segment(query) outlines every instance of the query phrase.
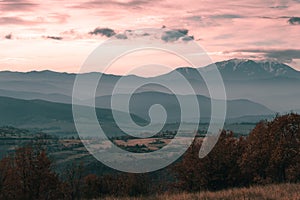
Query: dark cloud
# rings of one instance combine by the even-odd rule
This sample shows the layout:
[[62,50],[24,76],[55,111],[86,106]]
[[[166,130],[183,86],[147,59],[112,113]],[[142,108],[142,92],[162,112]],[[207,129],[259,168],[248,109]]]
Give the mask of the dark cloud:
[[63,40],[63,37],[57,36],[47,36],[44,38],[55,40]]
[[276,51],[272,51],[266,52],[265,56],[266,55],[269,58],[274,58],[282,62],[284,62],[289,63],[293,61],[293,59],[300,59],[300,50],[280,50]]
[[107,28],[95,28],[94,31],[89,32],[89,34],[94,35],[100,35],[108,37],[111,37],[117,34],[115,32],[113,29]]
[[184,18],[187,20],[198,22],[200,21],[204,21],[211,22],[209,21],[214,20],[231,19],[235,19],[246,18],[246,17],[242,15],[232,14],[222,14],[220,15],[212,15],[207,18],[202,18],[204,17],[197,15],[191,16]]
[[231,19],[244,18],[244,16],[240,15],[228,14],[225,14],[221,15],[215,15],[211,16],[211,18],[218,19]]
[[290,6],[284,5],[279,5],[275,6],[271,6],[270,8],[277,9],[285,9],[289,7]]
[[99,27],[88,33],[91,35],[100,35],[105,36],[109,38],[113,37],[116,39],[124,40],[145,37],[149,37],[153,39],[158,39],[159,37],[162,41],[166,42],[170,42],[181,41],[186,42],[194,40],[194,36],[192,36],[188,35],[189,31],[190,30],[184,29],[167,29],[164,27],[159,30],[151,30],[147,31],[147,30],[143,31],[139,30],[125,30],[124,32],[120,33],[116,33],[113,29],[107,28],[99,28]]
[[176,31],[183,34],[183,35],[187,35],[188,34],[188,30],[186,29],[177,29],[173,30]]
[[289,24],[294,25],[300,25],[300,17],[291,17],[288,21]]
[[150,34],[148,33],[143,33],[142,36],[150,36]]
[[124,7],[129,8],[138,8],[145,5],[150,4],[156,1],[157,0],[148,1],[150,0],[131,0],[124,2],[113,0],[92,0],[75,6],[75,8],[80,8],[84,9],[101,7],[108,5]]
[[22,0],[1,0],[0,3],[0,7],[2,11],[30,11],[34,9],[34,8],[38,6],[39,5],[30,1]]
[[251,49],[241,49],[234,52],[252,53],[255,53],[262,54],[265,58],[270,59],[276,60],[280,62],[289,63],[290,63],[294,60],[292,59],[300,59],[300,49],[293,49],[275,50],[269,50]]
[[5,39],[11,40],[12,38],[12,33],[11,33],[7,35],[5,35]]
[[166,31],[162,34],[161,39],[166,42],[174,42],[180,40],[178,39],[182,39],[184,41],[189,41],[194,39],[194,37],[192,36],[188,36],[188,30],[186,29],[173,29],[175,30],[170,30]]
[[202,17],[197,15],[195,16],[191,16],[186,18],[187,20],[198,21],[202,20]]
[[185,36],[187,37],[183,37],[182,40],[185,41],[190,41],[194,40],[194,36]]
[[128,39],[127,35],[123,34],[118,34],[114,36],[118,39]]
[[127,2],[121,2],[115,1],[113,2],[119,5],[126,6],[131,6],[129,7],[134,6],[139,6],[147,4],[149,4],[149,0],[131,0]]

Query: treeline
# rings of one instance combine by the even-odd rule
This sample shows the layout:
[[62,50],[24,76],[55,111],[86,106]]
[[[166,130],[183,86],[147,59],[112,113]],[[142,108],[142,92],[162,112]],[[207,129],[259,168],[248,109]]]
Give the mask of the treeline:
[[75,164],[68,166],[64,172],[60,174],[54,172],[51,161],[44,150],[38,147],[25,147],[17,149],[14,154],[4,158],[0,162],[0,199],[20,199],[24,200],[39,199],[87,199],[100,198],[106,196],[129,196],[152,195],[156,193],[179,191],[192,191],[217,190],[234,187],[242,187],[257,184],[292,182],[300,182],[300,116],[295,113],[282,116],[277,116],[272,122],[262,121],[255,127],[248,137],[235,137],[231,131],[223,131],[214,149],[203,159],[198,158],[201,140],[195,140],[193,144],[181,159],[164,170],[148,174],[137,174],[113,173],[104,175],[86,174],[84,164]]
[[3,158],[0,162],[0,199],[28,200],[57,199],[68,199],[72,200],[77,199],[89,199],[106,196],[134,196],[148,193],[149,189],[148,184],[141,184],[141,180],[147,183],[148,179],[146,179],[147,175],[137,174],[110,174],[99,176],[92,174],[84,175],[85,173],[84,165],[80,163],[76,164],[74,163],[66,168],[64,172],[60,175],[54,172],[52,168],[52,163],[47,155],[45,150],[41,149],[36,146],[34,148],[29,146],[17,149],[13,155]]
[[216,190],[234,187],[239,187],[257,184],[283,183],[286,182],[300,182],[300,115],[292,114],[277,116],[272,122],[263,121],[258,124],[247,137],[242,137],[238,138],[234,137],[232,132],[223,131],[216,145],[210,153],[203,159],[197,159],[201,143],[196,141],[193,144],[180,162],[173,167],[173,171],[176,177],[176,186],[180,189],[189,191],[210,190]]

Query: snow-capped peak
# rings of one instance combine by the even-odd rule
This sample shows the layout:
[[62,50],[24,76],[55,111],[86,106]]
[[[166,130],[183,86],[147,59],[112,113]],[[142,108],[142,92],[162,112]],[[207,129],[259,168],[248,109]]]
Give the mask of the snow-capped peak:
[[266,78],[277,77],[282,76],[295,77],[296,75],[299,76],[299,72],[298,72],[292,68],[285,64],[276,61],[270,60],[259,60],[239,59],[232,59],[227,61],[217,62],[216,64],[220,70],[222,72],[221,73],[238,77],[239,76],[241,77],[247,75],[245,76],[256,78]]

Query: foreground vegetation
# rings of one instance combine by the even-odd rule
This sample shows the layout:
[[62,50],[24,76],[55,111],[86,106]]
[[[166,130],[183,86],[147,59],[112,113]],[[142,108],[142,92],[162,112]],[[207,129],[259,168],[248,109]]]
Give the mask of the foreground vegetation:
[[168,194],[158,195],[146,197],[133,197],[135,198],[129,197],[125,198],[109,197],[105,198],[105,200],[300,200],[300,184],[281,184],[279,185],[275,185],[257,186],[245,188],[241,188],[231,189],[214,192],[204,191],[202,192],[190,193]]
[[[299,184],[290,184],[279,186],[274,185],[247,189],[240,189],[228,190],[232,188],[250,187],[256,185],[261,185],[291,183],[299,183],[300,179],[300,115],[294,114],[289,114],[282,116],[278,116],[271,122],[263,121],[258,124],[247,137],[235,137],[231,131],[223,131],[215,147],[205,158],[199,159],[198,155],[202,140],[196,140],[183,157],[174,164],[163,170],[148,174],[129,174],[112,171],[107,174],[100,174],[93,173],[100,170],[88,171],[83,164],[75,163],[67,168],[61,173],[57,173],[53,168],[54,161],[49,158],[44,146],[40,143],[19,148],[13,153],[3,158],[0,162],[0,199],[18,199],[23,200],[46,199],[86,199],[105,198],[113,196],[119,197],[137,197],[142,196],[149,199],[223,199],[285,199],[298,199]],[[174,193],[179,193],[178,195],[167,195],[157,196],[157,194]],[[209,191],[221,191],[219,192],[207,192]]]

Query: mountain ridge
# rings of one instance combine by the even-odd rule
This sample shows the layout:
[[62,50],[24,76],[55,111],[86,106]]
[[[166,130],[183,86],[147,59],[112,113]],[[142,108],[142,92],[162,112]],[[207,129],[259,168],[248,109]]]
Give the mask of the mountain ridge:
[[[237,65],[234,67],[240,66],[240,65],[245,63],[250,62],[257,64],[264,64],[266,67],[268,63],[270,67],[275,65],[287,68],[288,69],[292,70],[295,72],[300,72],[294,68],[284,63],[272,60],[258,60],[244,59],[232,58],[234,59],[230,59],[222,61],[215,62],[206,66],[199,66],[196,68],[191,67],[187,66],[186,67],[182,66],[178,67],[173,70],[190,69],[202,69],[210,66],[216,64],[219,68],[223,68],[225,64],[231,63],[235,63]],[[124,77],[121,75],[109,74],[101,72],[90,72],[82,73],[66,72],[62,72],[51,70],[35,70],[24,72],[5,70],[4,71],[0,71],[0,73],[8,73],[13,74],[11,73],[23,74],[27,75],[30,74],[57,74],[74,75],[93,74],[93,73],[119,77]],[[134,76],[142,78],[146,78],[148,77],[144,77],[132,74],[126,75],[127,76]],[[157,76],[162,76],[167,74],[169,73],[165,73]],[[148,78],[153,78],[154,77],[150,77]]]
[[[205,77],[205,73],[209,73],[210,67],[214,66],[218,66],[224,85],[228,99],[247,99],[264,105],[272,110],[279,112],[300,109],[300,102],[292,98],[294,93],[300,93],[300,89],[294,86],[300,84],[300,72],[285,64],[279,62],[268,60],[256,61],[244,59],[231,59],[199,68],[180,67],[168,73],[161,75],[147,78],[134,75],[128,75],[126,76],[103,74],[99,72],[82,73],[77,76],[83,76],[86,81],[86,87],[81,92],[81,96],[86,96],[89,89],[89,83],[93,80],[97,81],[101,74],[103,75],[96,91],[96,96],[102,96],[111,95],[117,82],[122,78],[123,82],[119,87],[118,93],[128,93],[128,89],[138,85],[143,85],[150,82],[157,83],[164,85],[171,85],[177,89],[177,93],[181,95],[192,94],[186,88],[186,79],[194,90],[196,95],[210,96],[204,80],[198,72],[198,69]],[[4,92],[2,96],[7,96],[20,98],[29,99],[37,98],[57,102],[69,103],[72,96],[74,82],[77,74],[73,73],[63,73],[44,70],[45,71],[21,72],[0,72],[0,91]],[[143,92],[148,91],[159,91],[170,94],[172,91],[154,84],[148,85],[138,90]],[[185,77],[185,80],[178,79],[178,72]],[[215,82],[216,85],[212,85],[213,88],[221,89],[217,86],[219,82]],[[268,97],[276,94],[276,99]],[[287,103],[286,99],[290,100]]]

